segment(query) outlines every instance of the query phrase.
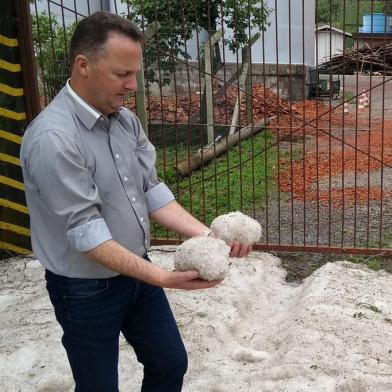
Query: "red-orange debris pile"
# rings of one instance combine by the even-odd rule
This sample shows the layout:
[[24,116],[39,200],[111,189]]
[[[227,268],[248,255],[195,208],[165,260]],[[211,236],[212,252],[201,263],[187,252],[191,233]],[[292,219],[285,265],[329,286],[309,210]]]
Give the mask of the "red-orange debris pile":
[[[317,133],[317,129],[327,129],[334,126],[343,126],[351,128],[358,126],[358,120],[353,113],[349,116],[343,116],[343,106],[334,107],[315,100],[307,100],[291,104],[276,93],[260,84],[256,84],[252,87],[253,105],[253,118],[254,124],[265,117],[276,117],[268,128],[281,138],[288,136],[300,138],[304,135],[313,135]],[[190,95],[172,96],[155,96],[151,95],[147,97],[147,108],[149,120],[153,122],[182,123],[200,123],[200,105],[201,95],[194,93]],[[230,125],[239,90],[234,86],[230,86],[217,94],[218,88],[214,93],[214,124],[219,125]],[[242,95],[239,126],[247,125],[246,102],[246,94]],[[126,101],[126,106],[135,111],[135,101],[132,97]],[[307,121],[312,123],[306,125]]]
[[[289,103],[275,93],[269,88],[267,88],[260,84],[256,84],[252,87],[253,105],[253,119],[255,123],[263,118],[288,114],[291,112]],[[238,94],[238,88],[231,86],[226,89],[226,94],[216,98],[215,101],[216,108],[215,115],[218,123],[222,124],[226,124],[225,118],[226,110],[229,117],[229,122],[231,122],[231,117],[233,113]],[[246,125],[246,97],[244,93],[241,102],[241,124]]]
[[[149,96],[147,100],[147,109],[150,121],[162,121],[170,123],[175,123],[199,122],[201,94],[196,94],[177,96]],[[253,102],[253,113],[254,123],[265,117],[270,117],[280,115],[286,115],[291,113],[290,105],[270,89],[256,83],[252,88]],[[235,86],[230,86],[218,96],[215,93],[214,100],[214,123],[218,125],[230,125],[239,90]],[[240,124],[246,126],[246,97],[244,93],[241,101]],[[125,105],[132,110],[136,110],[134,97],[126,100]]]
[[[194,93],[189,100],[189,96],[178,96],[177,98],[172,96],[151,96],[147,97],[147,109],[149,121],[154,122],[162,121],[168,123],[187,123],[190,117],[197,115],[200,111],[200,97]],[[126,99],[125,106],[134,111],[136,110],[135,98]]]
[[[288,160],[279,162],[285,168],[281,172],[279,180],[280,189],[284,192],[291,192],[294,198],[298,200],[329,202],[334,206],[359,204],[392,196],[391,188],[381,190],[380,186],[372,186],[368,188],[367,183],[353,186],[353,179],[356,172],[358,177],[362,174],[371,176],[384,165],[392,165],[392,128],[386,124],[386,129],[383,134],[380,130],[365,131],[355,136],[346,137],[344,146],[340,141],[340,149],[335,142],[331,150],[328,136],[320,136],[317,141],[319,148],[315,148],[316,140],[311,140],[312,146],[306,153],[304,159],[293,162],[292,169]],[[342,184],[338,186],[331,180],[331,190],[326,186],[317,188],[317,184],[328,182],[330,177],[338,176],[342,177],[343,171],[346,185]]]

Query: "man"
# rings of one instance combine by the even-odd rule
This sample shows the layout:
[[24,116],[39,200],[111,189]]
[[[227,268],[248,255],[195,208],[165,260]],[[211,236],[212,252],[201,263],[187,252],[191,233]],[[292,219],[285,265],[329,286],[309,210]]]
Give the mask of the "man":
[[[180,391],[187,366],[187,356],[172,313],[162,288],[201,289],[215,286],[218,282],[209,282],[198,279],[197,272],[166,271],[149,262],[147,255],[149,244],[149,218],[174,231],[189,237],[204,234],[208,229],[179,205],[166,185],[158,181],[155,166],[155,150],[146,137],[136,116],[122,106],[125,95],[137,89],[136,78],[142,56],[140,31],[126,19],[106,12],[98,12],[80,21],[70,42],[71,77],[67,84],[47,107],[29,126],[23,139],[21,154],[27,201],[30,213],[33,250],[46,269],[47,288],[57,319],[63,330],[62,342],[66,350],[76,384],[76,391],[107,392],[118,391],[118,342],[120,331],[135,350],[138,359],[144,366],[143,391]],[[232,245],[231,255],[241,257],[249,254],[251,247],[236,243]]]

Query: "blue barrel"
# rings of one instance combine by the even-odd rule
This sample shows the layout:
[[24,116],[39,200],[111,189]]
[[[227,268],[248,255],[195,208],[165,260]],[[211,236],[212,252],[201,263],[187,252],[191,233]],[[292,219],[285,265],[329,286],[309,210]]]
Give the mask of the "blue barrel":
[[391,33],[390,19],[391,17],[382,13],[375,13],[373,14],[368,14],[363,16],[363,26],[359,28],[359,32],[364,33]]

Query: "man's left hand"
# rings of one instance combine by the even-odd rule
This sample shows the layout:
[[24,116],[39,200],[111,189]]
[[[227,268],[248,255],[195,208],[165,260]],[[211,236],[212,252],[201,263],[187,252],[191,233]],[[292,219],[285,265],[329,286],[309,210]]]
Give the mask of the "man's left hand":
[[249,254],[252,250],[252,245],[245,244],[238,242],[234,241],[234,242],[227,244],[230,246],[231,250],[230,254],[228,255],[231,257],[245,257],[249,255]]

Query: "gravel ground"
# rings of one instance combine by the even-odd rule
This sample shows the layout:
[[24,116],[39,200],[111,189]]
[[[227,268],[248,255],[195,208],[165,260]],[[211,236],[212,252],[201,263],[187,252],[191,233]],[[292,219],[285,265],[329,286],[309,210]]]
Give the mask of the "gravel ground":
[[[381,210],[379,202],[369,202],[369,213],[368,206],[346,207],[343,213],[341,208],[333,207],[329,208],[328,204],[317,204],[317,202],[303,202],[294,200],[292,204],[290,200],[281,198],[280,207],[277,201],[270,202],[268,209],[268,231],[266,227],[267,209],[255,216],[264,227],[261,243],[267,242],[273,244],[283,244],[333,246],[342,246],[346,247],[363,246],[378,247],[380,240],[380,232]],[[383,246],[388,247],[390,243],[392,220],[392,205],[389,201],[384,203],[382,212],[383,234]]]
[[[392,169],[388,167],[385,167],[382,172],[380,168],[380,170],[372,171],[370,174],[366,173],[360,172],[355,175],[355,172],[345,172],[344,179],[344,186],[349,188],[354,187],[360,188],[375,187],[381,187],[381,181],[384,190],[392,191]],[[342,176],[341,174],[339,175],[334,175],[329,179],[322,178],[319,182],[319,191],[328,191],[329,187],[336,189],[343,189]],[[316,190],[316,184],[312,187]]]
[[[364,88],[365,90],[372,88],[368,95],[371,101],[371,119],[382,118],[384,112],[384,119],[392,119],[392,96],[391,81],[388,80],[392,78],[389,76],[385,76],[385,80],[382,76],[372,76],[371,78],[367,75],[356,75],[345,75],[345,78],[341,77],[341,90],[344,82],[345,92],[350,92],[354,94],[361,93]],[[353,105],[349,105],[349,110],[355,110]],[[382,84],[384,80],[386,84]],[[380,84],[378,87],[373,87]]]
[[[349,247],[360,246],[380,247],[380,233],[383,242],[382,247],[389,247],[392,243],[392,201],[385,196],[383,201],[373,201],[363,204],[339,206],[330,205],[326,202],[292,200],[291,193],[273,191],[269,193],[268,207],[262,206],[255,216],[263,226],[263,232],[261,242],[302,245],[339,246]],[[381,183],[381,169],[371,173],[370,177],[365,173],[345,172],[344,185],[345,189],[351,188],[356,184],[358,190],[367,189],[369,180],[371,187],[379,187]],[[383,188],[386,192],[392,190],[392,169],[384,167],[383,176]],[[342,189],[342,175],[332,175],[331,180],[331,189]],[[328,192],[330,179],[324,177],[319,179],[319,192]],[[316,191],[316,183],[312,188]]]

